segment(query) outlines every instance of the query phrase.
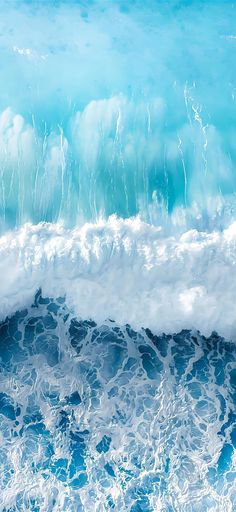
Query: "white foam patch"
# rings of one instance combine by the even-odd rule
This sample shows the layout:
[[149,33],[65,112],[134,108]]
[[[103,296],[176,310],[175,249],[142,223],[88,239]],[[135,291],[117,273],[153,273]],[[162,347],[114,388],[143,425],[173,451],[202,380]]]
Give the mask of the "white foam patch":
[[8,234],[0,238],[0,313],[2,318],[30,304],[37,289],[41,287],[44,295],[55,296],[66,295],[69,306],[73,308],[76,315],[100,322],[108,318],[115,319],[119,324],[129,323],[136,328],[148,327],[158,332],[176,332],[183,328],[195,328],[207,335],[213,330],[226,337],[234,338],[236,331],[236,222],[222,232],[203,233],[193,230],[175,237],[165,237],[160,229],[143,223],[138,219],[120,220],[112,216],[108,221],[95,224],[86,224],[81,228],[69,230],[58,224],[40,224],[35,226],[27,224],[17,231]]

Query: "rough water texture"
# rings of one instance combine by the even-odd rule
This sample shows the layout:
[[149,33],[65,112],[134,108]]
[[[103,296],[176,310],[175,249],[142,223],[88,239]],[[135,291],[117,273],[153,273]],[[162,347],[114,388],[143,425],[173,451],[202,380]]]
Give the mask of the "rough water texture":
[[236,215],[236,67],[235,0],[0,0],[0,512],[236,512]]
[[205,511],[234,512],[236,503],[235,474],[236,420],[235,408],[236,390],[236,343],[228,343],[214,332],[208,339],[197,332],[183,331],[177,334],[156,336],[148,329],[135,331],[128,325],[121,327],[110,321],[98,325],[92,320],[82,321],[70,314],[62,297],[55,300],[43,297],[39,291],[31,308],[18,312],[0,324],[1,370],[0,376],[1,472],[0,506],[2,511],[82,511],[169,511],[190,512]]
[[23,307],[30,305],[37,289],[41,286],[44,295],[55,296],[66,295],[68,305],[78,315],[85,319],[92,318],[99,323],[109,318],[121,324],[131,323],[134,328],[148,327],[156,332],[174,333],[184,328],[195,328],[209,336],[214,329],[221,335],[235,340],[236,326],[236,304],[235,299],[236,265],[236,222],[221,232],[217,231],[209,233],[192,230],[184,234],[166,237],[161,229],[141,222],[137,219],[120,220],[114,217],[108,221],[95,224],[88,224],[73,230],[66,230],[63,226],[52,224],[27,225],[0,238],[0,267],[1,277],[0,300],[0,318],[8,315]]

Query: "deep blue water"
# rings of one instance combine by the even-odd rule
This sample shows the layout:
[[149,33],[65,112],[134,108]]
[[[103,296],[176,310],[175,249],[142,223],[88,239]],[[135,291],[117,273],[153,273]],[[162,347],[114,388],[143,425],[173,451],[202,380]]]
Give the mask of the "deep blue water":
[[17,313],[0,324],[1,365],[0,370],[1,480],[0,509],[6,511],[30,510],[35,512],[43,510],[84,511],[96,510],[149,511],[183,511],[234,510],[236,502],[234,452],[236,444],[236,351],[234,343],[226,341],[215,333],[207,338],[197,332],[183,331],[177,334],[157,336],[148,329],[136,332],[128,325],[119,328],[112,320],[101,326],[90,320],[82,321],[70,314],[63,299],[54,300],[42,297],[39,291],[32,307]]

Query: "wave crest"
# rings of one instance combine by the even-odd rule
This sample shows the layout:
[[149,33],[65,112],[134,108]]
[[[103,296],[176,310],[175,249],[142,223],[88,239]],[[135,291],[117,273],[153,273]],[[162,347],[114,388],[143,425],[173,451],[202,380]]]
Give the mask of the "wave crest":
[[102,221],[96,224],[86,224],[81,228],[68,230],[59,224],[40,224],[35,226],[27,224],[17,231],[11,232],[0,238],[0,270],[1,274],[0,303],[0,312],[3,317],[31,303],[36,290],[40,287],[45,295],[52,296],[66,295],[68,302],[78,316],[93,319],[100,322],[108,318],[115,319],[119,324],[131,323],[135,328],[148,327],[158,332],[177,332],[182,328],[196,328],[206,335],[214,330],[225,336],[231,337],[235,336],[235,265],[236,223],[231,224],[226,230],[208,233],[192,230],[180,235],[166,237],[161,229],[145,224],[137,218],[125,220],[112,217],[106,222]]

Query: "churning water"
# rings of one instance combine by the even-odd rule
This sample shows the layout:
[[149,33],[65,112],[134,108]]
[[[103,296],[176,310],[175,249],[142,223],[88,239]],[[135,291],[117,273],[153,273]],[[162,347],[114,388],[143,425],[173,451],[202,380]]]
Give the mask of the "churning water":
[[0,512],[235,512],[236,505],[236,167],[236,3],[219,0],[80,0],[0,0],[0,435]]

